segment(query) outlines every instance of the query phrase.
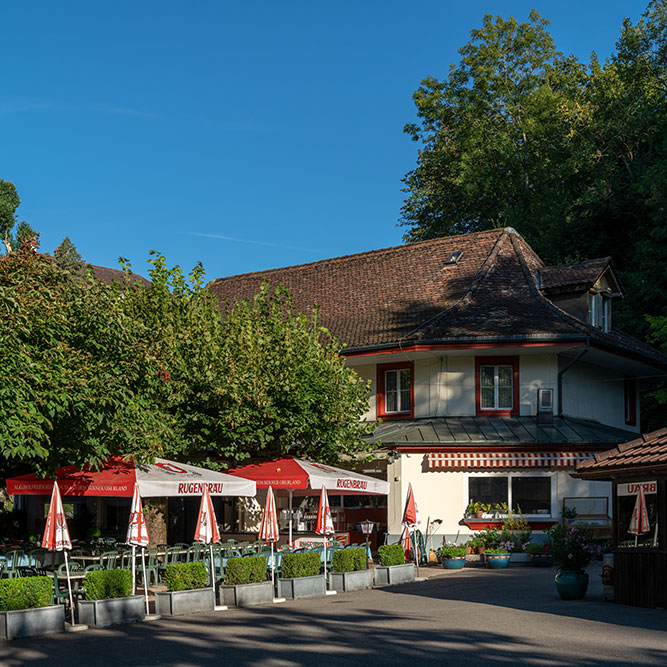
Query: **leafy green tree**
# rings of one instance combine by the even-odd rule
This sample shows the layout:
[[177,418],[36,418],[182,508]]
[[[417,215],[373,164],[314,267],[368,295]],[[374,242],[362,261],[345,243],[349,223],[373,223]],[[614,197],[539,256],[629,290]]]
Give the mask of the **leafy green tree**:
[[29,240],[36,248],[35,241],[38,236],[34,229],[25,221],[20,222],[17,227],[16,235],[12,234],[16,221],[16,210],[21,202],[16,188],[13,183],[0,179],[0,235],[6,254],[18,249]]

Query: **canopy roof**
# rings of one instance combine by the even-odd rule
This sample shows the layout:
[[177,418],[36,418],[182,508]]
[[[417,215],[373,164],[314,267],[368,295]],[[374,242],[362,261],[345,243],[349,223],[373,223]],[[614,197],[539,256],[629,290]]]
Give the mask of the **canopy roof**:
[[[100,471],[67,466],[60,468],[55,473],[62,495],[132,497],[135,481],[142,497],[181,496],[200,496],[207,485],[211,495],[224,496],[254,496],[256,492],[255,482],[238,476],[233,476],[182,463],[157,458],[154,464],[140,464],[126,461],[119,457],[111,457]],[[43,495],[52,493],[53,479],[38,478],[34,473],[6,479],[8,493],[14,495]]]
[[378,494],[385,495],[389,494],[389,485],[386,481],[339,468],[289,457],[258,463],[226,471],[231,475],[243,477],[254,481],[259,489],[271,486],[276,493],[282,495],[292,491],[299,495],[316,495],[316,492],[325,487],[327,491],[335,495]]

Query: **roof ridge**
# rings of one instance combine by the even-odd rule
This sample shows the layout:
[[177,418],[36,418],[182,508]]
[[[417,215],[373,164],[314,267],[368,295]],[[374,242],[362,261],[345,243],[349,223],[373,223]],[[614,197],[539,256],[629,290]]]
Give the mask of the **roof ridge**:
[[287,269],[299,269],[305,267],[311,267],[319,264],[330,263],[341,263],[366,256],[375,256],[385,253],[397,252],[422,246],[426,244],[433,244],[440,243],[461,237],[477,236],[498,234],[499,236],[508,229],[494,228],[495,229],[460,234],[393,246],[365,251],[358,253],[352,253],[299,264],[291,265],[221,277],[212,279],[208,284],[209,287],[218,282],[222,282],[230,278],[244,278],[255,277],[269,274]]

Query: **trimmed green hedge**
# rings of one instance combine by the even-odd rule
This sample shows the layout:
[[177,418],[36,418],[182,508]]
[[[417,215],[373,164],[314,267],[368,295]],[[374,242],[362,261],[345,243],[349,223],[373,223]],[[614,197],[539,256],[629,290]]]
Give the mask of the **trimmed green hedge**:
[[254,583],[258,583],[266,581],[267,565],[266,559],[262,556],[248,556],[241,558],[230,558],[227,562],[225,570],[225,584],[230,585],[238,585]]
[[53,604],[54,582],[52,577],[36,576],[0,580],[0,611],[6,611],[45,607]]
[[91,571],[86,574],[83,580],[83,584],[85,592],[85,598],[89,601],[128,597],[132,595],[132,574],[130,570],[126,569],[107,570]]
[[285,554],[282,559],[282,578],[297,578],[313,576],[320,574],[321,564],[321,558],[319,553],[296,553],[292,554]]
[[405,562],[405,553],[402,545],[398,544],[392,545],[384,545],[379,547],[378,550],[379,564],[382,566],[390,566],[404,564]]
[[194,562],[192,563],[186,563],[170,564],[166,566],[165,575],[166,584],[169,591],[177,591],[206,588],[210,585],[210,580],[205,564],[200,562]]
[[351,549],[339,549],[334,551],[332,561],[332,570],[335,572],[348,572],[366,569],[366,556],[365,549],[359,548]]

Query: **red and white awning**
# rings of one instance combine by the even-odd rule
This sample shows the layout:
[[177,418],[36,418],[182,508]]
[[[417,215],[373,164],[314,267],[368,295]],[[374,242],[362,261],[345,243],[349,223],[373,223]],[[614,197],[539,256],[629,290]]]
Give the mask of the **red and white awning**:
[[573,468],[580,462],[593,456],[593,452],[546,452],[542,451],[526,452],[433,452],[428,455],[428,469],[440,468],[461,470],[466,469],[526,468]]

